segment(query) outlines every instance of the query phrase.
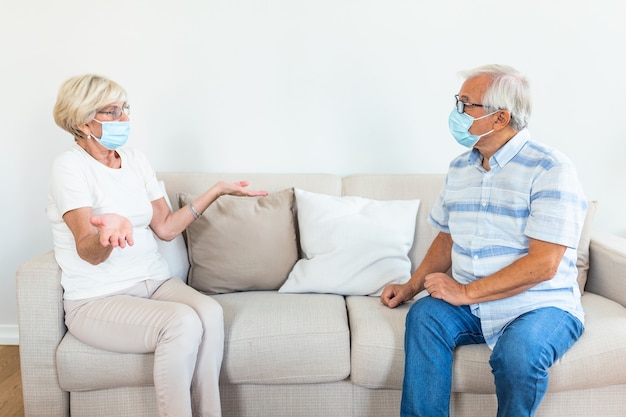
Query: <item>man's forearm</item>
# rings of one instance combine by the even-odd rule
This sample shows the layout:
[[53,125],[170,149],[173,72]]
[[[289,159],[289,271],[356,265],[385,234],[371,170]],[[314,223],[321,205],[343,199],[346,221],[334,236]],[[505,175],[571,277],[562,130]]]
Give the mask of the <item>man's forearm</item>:
[[531,239],[529,250],[527,254],[510,265],[495,273],[467,284],[465,291],[471,303],[491,301],[510,297],[523,292],[544,281],[552,279],[555,275],[566,248],[563,246]]
[[451,266],[451,260],[452,240],[450,235],[442,232],[440,232],[435,238],[432,243],[424,258],[412,276],[409,282],[411,286],[415,289],[416,293],[422,291],[424,288],[424,279],[426,275],[436,272],[447,272]]

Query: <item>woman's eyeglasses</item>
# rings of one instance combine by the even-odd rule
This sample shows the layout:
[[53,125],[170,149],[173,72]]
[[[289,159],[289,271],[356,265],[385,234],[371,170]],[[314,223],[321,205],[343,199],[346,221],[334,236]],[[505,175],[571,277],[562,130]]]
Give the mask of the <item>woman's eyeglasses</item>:
[[105,114],[107,115],[114,120],[121,118],[122,114],[123,113],[127,115],[130,115],[130,106],[129,104],[125,104],[121,107],[113,107],[106,111],[101,110],[96,112],[98,114]]

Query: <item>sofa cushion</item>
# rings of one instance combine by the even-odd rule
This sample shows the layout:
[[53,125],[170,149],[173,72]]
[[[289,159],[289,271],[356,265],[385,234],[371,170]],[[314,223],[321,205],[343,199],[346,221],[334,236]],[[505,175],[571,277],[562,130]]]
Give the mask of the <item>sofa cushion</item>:
[[[298,250],[295,221],[293,189],[287,189],[262,197],[245,197],[223,196],[210,205],[200,218],[191,224],[186,231],[187,242],[191,266],[189,274],[189,285],[200,291],[210,294],[257,290],[276,290],[281,286],[298,258]],[[182,192],[179,196],[179,204],[183,206],[193,201],[196,197]]]
[[221,378],[232,384],[270,384],[315,383],[344,380],[350,373],[350,338],[344,298],[336,295],[320,294],[279,294],[273,291],[264,292],[257,291],[216,295],[212,296],[223,306],[225,325],[225,347]]
[[66,391],[84,391],[123,387],[153,386],[153,369],[154,357],[153,353],[141,354],[128,354],[112,352],[96,348],[86,344],[75,338],[69,331],[62,340],[57,349],[56,358],[59,383],[61,388]]
[[[217,295],[212,296],[223,306],[225,325],[225,344],[221,378],[230,384],[272,384],[319,383],[344,380],[350,375],[350,338],[344,298],[336,295],[318,294],[279,294],[273,291],[252,291]],[[81,391],[130,386],[152,386],[153,354],[125,354],[106,351],[89,346],[67,333],[57,350],[57,364],[61,389],[68,391]]]
[[406,314],[414,301],[407,302],[393,309],[384,306],[378,298],[358,296],[351,296],[346,298],[351,335],[351,360],[352,364],[351,379],[356,385],[371,388],[401,389],[403,380],[405,358],[403,345],[404,339]]
[[[626,308],[617,303],[592,293],[587,293],[581,298],[587,316],[584,334],[574,345],[550,370],[550,392],[586,389],[626,383],[626,332],[615,333],[615,329],[626,328]],[[401,389],[404,371],[404,342],[405,319],[410,303],[391,310],[372,297],[347,297],[347,303],[352,342],[352,368],[351,379],[355,384],[369,388],[380,388]],[[462,346],[456,349],[453,367],[453,392],[494,393],[493,379],[489,363],[490,350],[485,344]],[[609,374],[612,380],[607,380]]]
[[411,262],[408,255],[413,243],[419,199],[382,201],[358,197],[338,197],[295,189],[300,241],[303,258],[297,261],[287,280],[278,291],[285,293],[300,293],[309,292],[348,295],[379,295],[386,283],[405,283],[411,276]]

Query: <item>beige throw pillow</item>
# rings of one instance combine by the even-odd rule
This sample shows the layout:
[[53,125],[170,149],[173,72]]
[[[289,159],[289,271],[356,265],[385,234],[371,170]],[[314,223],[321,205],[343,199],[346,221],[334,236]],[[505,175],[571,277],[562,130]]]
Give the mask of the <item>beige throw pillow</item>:
[[[295,221],[293,189],[288,189],[262,197],[245,197],[223,196],[218,199],[204,212],[202,216],[187,228],[186,235],[191,266],[188,279],[189,285],[198,290],[210,294],[257,290],[277,290],[284,282],[298,258],[298,250]],[[178,194],[181,208],[196,198],[188,194]]]
[[577,279],[581,294],[583,294],[587,279],[589,267],[589,248],[591,237],[593,220],[597,209],[598,202],[594,200],[592,201],[588,201],[588,207],[581,234],[577,251],[577,259],[578,277]]

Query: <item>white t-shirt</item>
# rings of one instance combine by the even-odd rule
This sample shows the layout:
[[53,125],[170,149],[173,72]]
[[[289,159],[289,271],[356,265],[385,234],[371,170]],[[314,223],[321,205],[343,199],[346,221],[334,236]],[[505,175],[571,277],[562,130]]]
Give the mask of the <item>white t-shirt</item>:
[[[104,295],[125,289],[147,279],[164,280],[170,277],[168,266],[159,253],[154,236],[149,226],[153,213],[151,202],[163,197],[155,173],[143,154],[130,148],[119,148],[117,151],[121,158],[121,169],[112,169],[100,163],[75,143],[73,148],[60,155],[54,162],[50,179],[47,215],[52,227],[56,259],[62,270],[61,282],[64,289],[64,298],[70,300],[89,298]],[[83,207],[91,207],[94,214],[115,213],[128,218],[133,226],[134,245],[114,249],[107,260],[97,265],[92,265],[79,257],[73,235],[62,217],[66,212]]]

